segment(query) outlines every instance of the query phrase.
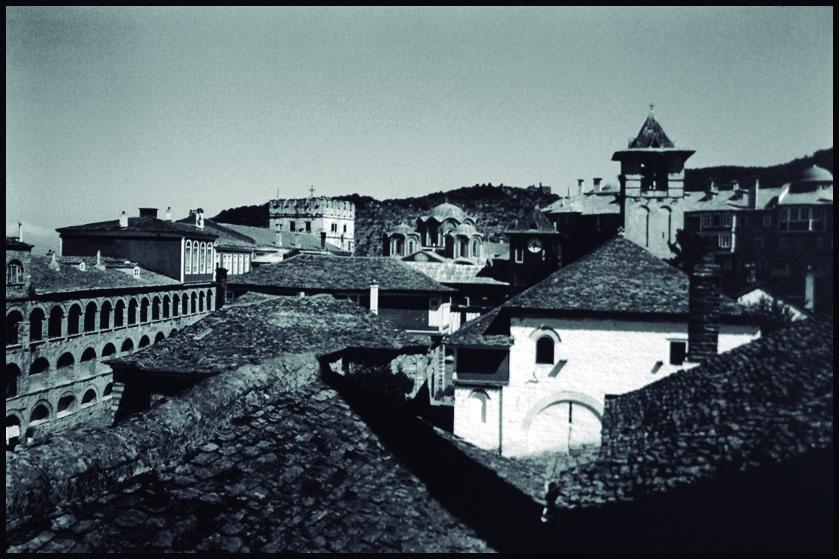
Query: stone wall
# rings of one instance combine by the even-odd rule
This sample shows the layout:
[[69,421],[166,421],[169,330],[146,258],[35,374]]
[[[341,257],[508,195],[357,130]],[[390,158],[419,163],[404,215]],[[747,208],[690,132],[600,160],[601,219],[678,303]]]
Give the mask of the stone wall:
[[394,374],[399,373],[403,373],[414,381],[414,385],[412,391],[406,397],[410,399],[414,398],[425,383],[429,383],[430,390],[435,374],[439,374],[439,369],[440,365],[439,354],[442,350],[439,346],[424,354],[407,354],[401,355],[392,360],[390,364],[391,370]]
[[278,394],[311,382],[319,373],[319,365],[313,354],[285,355],[258,365],[247,365],[204,381],[174,397],[161,399],[147,412],[130,417],[115,427],[106,429],[87,428],[50,436],[6,456],[6,530],[22,526],[60,503],[71,502],[86,503],[96,499],[103,490],[138,474],[158,468],[193,451],[229,416],[260,406]]

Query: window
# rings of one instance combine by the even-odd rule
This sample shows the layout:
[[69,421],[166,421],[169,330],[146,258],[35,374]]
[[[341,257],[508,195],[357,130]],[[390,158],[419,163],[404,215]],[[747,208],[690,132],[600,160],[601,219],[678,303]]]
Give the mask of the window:
[[516,263],[523,263],[524,259],[524,250],[520,248],[516,248],[515,250],[514,248],[514,259]]
[[290,221],[289,224],[289,230],[293,232],[296,231],[296,222],[294,221]]
[[6,274],[6,281],[7,285],[22,284],[23,282],[23,267],[21,263],[17,260],[13,260],[7,265]]
[[333,233],[337,233],[337,223],[332,223],[330,229],[331,232]]
[[312,232],[311,231],[311,222],[307,221],[305,223],[305,231],[308,233]]
[[543,336],[537,340],[536,347],[536,364],[554,364],[554,340],[548,336]]
[[726,214],[722,215],[722,223],[723,227],[731,227],[732,223],[732,215],[730,214]]
[[712,223],[713,227],[720,227],[721,223],[721,215],[717,214],[713,214],[712,217]]
[[686,359],[687,347],[687,341],[670,341],[670,364],[676,365],[680,365],[684,363]]
[[711,226],[711,215],[709,214],[702,214],[701,219],[701,224],[702,228],[712,227]]
[[763,217],[762,222],[764,227],[770,227],[772,224],[772,216],[769,214],[765,214]]
[[135,266],[133,270],[133,277],[135,278],[139,278],[140,276],[140,268],[137,266]]
[[719,239],[718,244],[720,248],[730,248],[731,246],[731,234],[721,234],[720,236],[719,234]]
[[192,245],[191,241],[187,240],[185,247],[185,273],[190,275],[191,271],[191,257]]
[[198,273],[205,273],[206,261],[206,244],[202,242],[199,246],[199,260]]
[[196,240],[193,244],[192,259],[192,269],[194,274],[200,273],[199,268],[199,252],[200,248],[198,243]]
[[343,226],[343,233],[347,233],[347,226],[345,223]]

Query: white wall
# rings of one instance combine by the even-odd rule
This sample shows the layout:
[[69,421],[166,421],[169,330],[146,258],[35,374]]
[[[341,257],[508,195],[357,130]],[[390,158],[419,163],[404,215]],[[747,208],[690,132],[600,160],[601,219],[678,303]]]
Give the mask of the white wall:
[[[691,364],[673,365],[669,363],[670,340],[687,340],[687,322],[624,321],[597,319],[512,318],[511,333],[515,340],[510,350],[510,382],[503,390],[502,453],[513,456],[548,450],[563,450],[561,441],[568,439],[560,420],[565,412],[552,405],[557,402],[574,402],[582,407],[574,412],[576,433],[571,433],[571,439],[580,443],[599,444],[600,434],[591,421],[600,414],[606,394],[619,394],[635,390],[660,379],[677,370],[696,366]],[[555,345],[554,361],[568,361],[553,379],[548,376],[555,366],[535,364],[537,330],[544,327],[552,329],[561,341]],[[720,325],[719,352],[727,351],[759,336],[756,327]],[[559,435],[543,426],[556,423]],[[544,435],[532,435],[531,429]],[[540,418],[540,411],[548,415]],[[552,422],[550,415],[557,415]]]
[[[454,421],[454,434],[481,448],[491,450],[497,450],[499,443],[500,410],[499,405],[501,394],[498,388],[462,387],[456,387],[455,392]],[[485,400],[485,415],[481,415],[482,400]]]

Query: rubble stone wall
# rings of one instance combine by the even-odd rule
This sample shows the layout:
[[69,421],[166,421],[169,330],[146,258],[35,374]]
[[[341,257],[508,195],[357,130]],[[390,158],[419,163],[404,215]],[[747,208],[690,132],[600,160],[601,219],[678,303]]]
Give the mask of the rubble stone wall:
[[278,394],[310,383],[319,374],[320,366],[314,355],[285,355],[258,365],[247,365],[199,383],[175,397],[161,399],[147,412],[133,416],[113,428],[89,428],[47,436],[31,445],[6,455],[6,530],[21,526],[61,503],[71,501],[85,503],[96,499],[104,490],[141,473],[159,468],[192,452],[230,415],[260,407]]

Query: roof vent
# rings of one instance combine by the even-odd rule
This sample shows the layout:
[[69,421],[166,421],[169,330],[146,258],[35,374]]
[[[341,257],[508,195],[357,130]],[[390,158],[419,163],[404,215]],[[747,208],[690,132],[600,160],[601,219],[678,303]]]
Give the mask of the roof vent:
[[123,229],[128,227],[128,218],[124,210],[123,210],[119,218],[119,224],[120,228],[124,228]]
[[165,219],[168,221],[173,221],[173,220],[171,212],[171,206],[170,206],[166,208]]

